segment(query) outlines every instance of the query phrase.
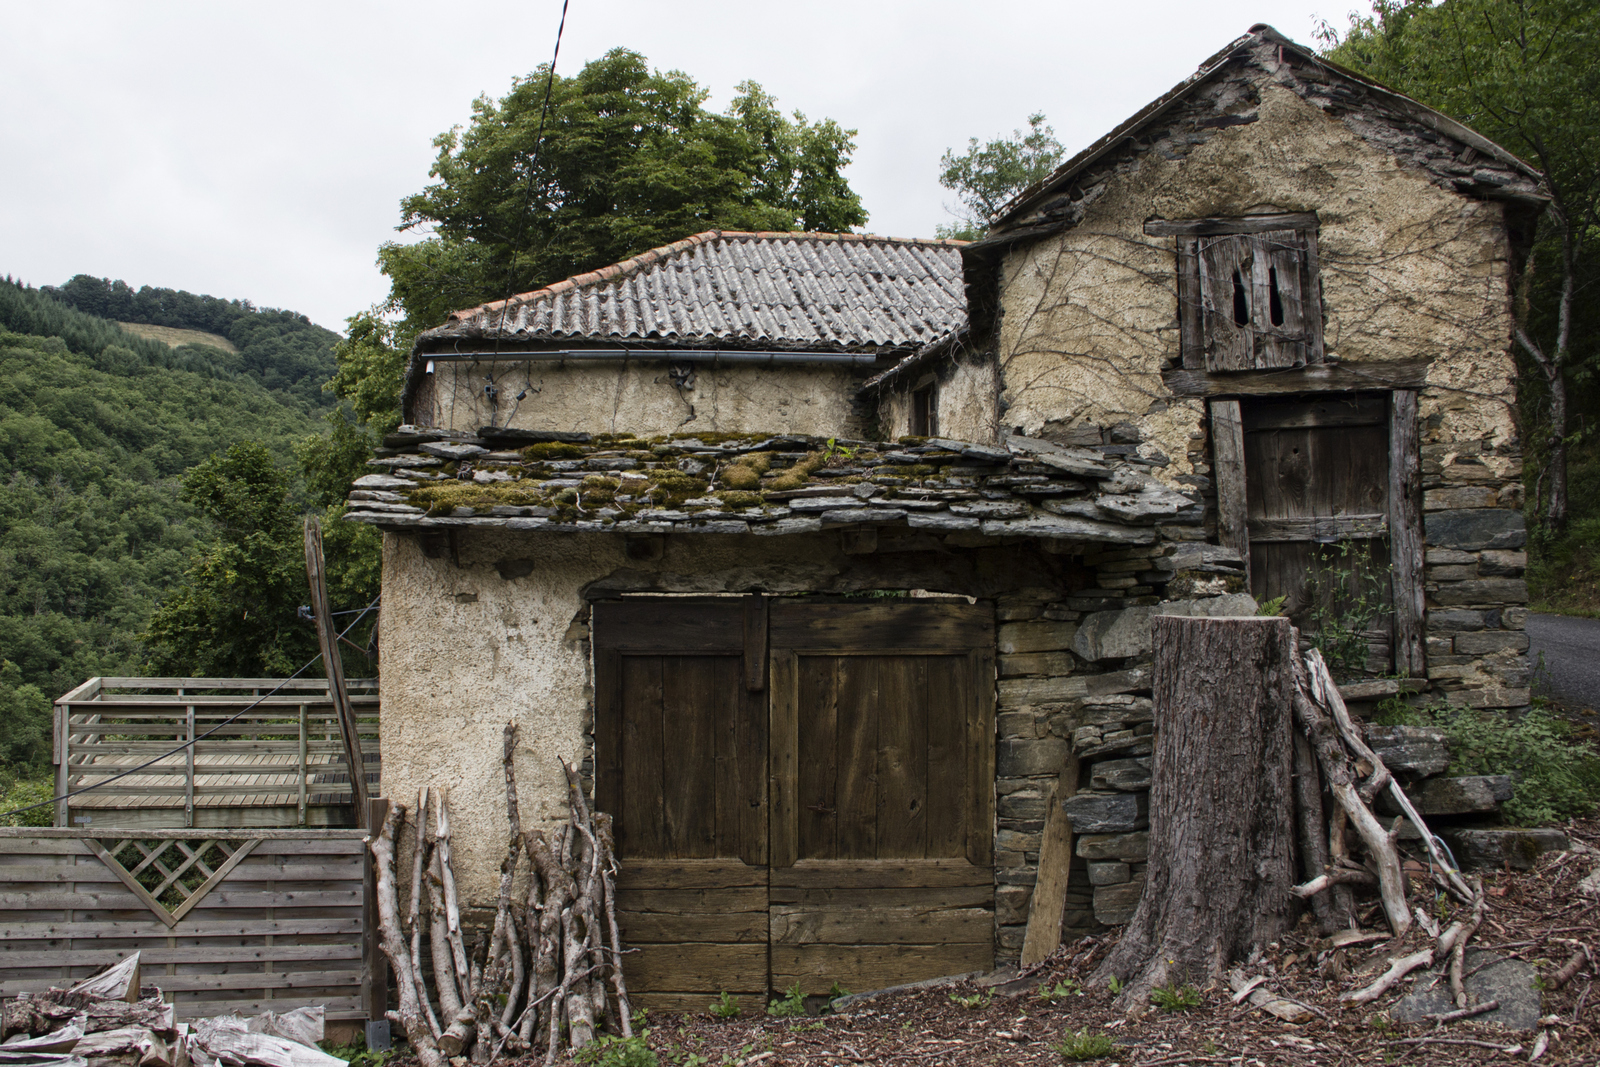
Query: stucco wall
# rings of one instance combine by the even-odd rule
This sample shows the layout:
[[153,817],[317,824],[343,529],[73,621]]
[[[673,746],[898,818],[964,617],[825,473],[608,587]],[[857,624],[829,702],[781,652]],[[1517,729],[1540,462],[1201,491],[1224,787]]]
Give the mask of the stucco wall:
[[1076,425],[1138,427],[1141,454],[1171,459],[1157,474],[1169,480],[1191,473],[1186,443],[1204,416],[1203,403],[1169,397],[1159,372],[1178,358],[1175,242],[1142,233],[1145,220],[1311,211],[1318,215],[1327,354],[1345,362],[1434,359],[1421,405],[1424,422],[1441,438],[1487,442],[1491,449],[1515,442],[1507,248],[1502,207],[1446,191],[1284,87],[1263,85],[1257,121],[1217,131],[1180,161],[1151,151],[1113,179],[1075,228],[1014,250],[1003,262],[998,357],[1003,377],[1003,424],[1030,433],[1068,433]]
[[[487,424],[533,430],[585,431],[595,433],[631,432],[640,436],[701,431],[805,434],[859,438],[864,426],[851,405],[862,373],[840,366],[815,365],[693,365],[692,378],[676,385],[669,365],[661,362],[505,363],[440,361],[418,397],[430,410],[413,413],[422,424],[471,432]],[[494,404],[484,392],[491,379],[498,395]]]
[[[463,530],[437,556],[426,556],[419,538],[389,533],[384,535],[380,736],[384,794],[409,805],[420,786],[444,784],[449,790],[458,878],[468,902],[491,904],[506,833],[501,757],[503,726],[510,719],[522,728],[517,770],[523,825],[564,816],[566,792],[557,759],[581,760],[587,752],[592,686],[585,589],[602,580],[606,589],[642,592],[844,591],[876,584],[906,588],[906,575],[864,570],[843,552],[836,536],[772,537],[705,535],[664,538],[660,560],[630,560],[622,536],[540,534]],[[934,571],[915,572],[936,583]]]
[[[939,437],[982,443],[997,443],[999,439],[997,416],[997,384],[994,364],[987,359],[972,357],[954,361],[943,361],[928,370],[936,377],[937,432]],[[880,433],[889,441],[910,433],[910,393],[926,381],[927,375],[911,372],[884,391],[880,400]]]

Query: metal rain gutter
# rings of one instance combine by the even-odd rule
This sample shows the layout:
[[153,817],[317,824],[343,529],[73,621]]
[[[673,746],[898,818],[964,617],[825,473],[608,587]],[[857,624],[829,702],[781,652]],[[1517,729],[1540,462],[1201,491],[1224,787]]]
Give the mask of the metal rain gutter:
[[881,358],[875,354],[824,354],[787,351],[762,351],[686,349],[665,350],[655,349],[634,350],[602,348],[525,351],[480,351],[432,353],[425,355],[430,372],[434,362],[542,362],[639,360],[704,363],[743,363],[777,365],[827,365],[872,366]]

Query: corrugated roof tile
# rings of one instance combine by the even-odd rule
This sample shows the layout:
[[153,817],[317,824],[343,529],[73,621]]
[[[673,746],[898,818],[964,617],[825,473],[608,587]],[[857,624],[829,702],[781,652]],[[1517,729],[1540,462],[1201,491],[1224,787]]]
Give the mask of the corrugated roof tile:
[[524,342],[588,337],[627,341],[666,337],[699,344],[773,344],[835,347],[915,345],[949,331],[966,321],[959,242],[907,240],[848,234],[707,232],[514,298],[454,313],[446,324],[424,334],[423,340],[514,339]]

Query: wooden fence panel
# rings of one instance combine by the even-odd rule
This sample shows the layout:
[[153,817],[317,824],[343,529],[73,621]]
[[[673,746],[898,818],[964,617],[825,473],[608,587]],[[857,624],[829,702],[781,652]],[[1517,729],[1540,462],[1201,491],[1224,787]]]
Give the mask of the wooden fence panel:
[[[76,982],[138,949],[144,984],[160,986],[183,1020],[230,1012],[285,1011],[303,1005],[323,1004],[330,1019],[366,1019],[363,988],[365,850],[360,830],[292,831],[100,831],[0,828],[0,997]],[[150,874],[162,865],[171,872],[194,854],[202,858],[153,905],[125,882],[130,876],[148,892],[160,882]],[[203,877],[221,857],[246,852],[216,879]],[[172,918],[179,905],[188,907],[174,923]],[[120,874],[100,853],[121,864]],[[198,893],[203,878],[212,888]]]

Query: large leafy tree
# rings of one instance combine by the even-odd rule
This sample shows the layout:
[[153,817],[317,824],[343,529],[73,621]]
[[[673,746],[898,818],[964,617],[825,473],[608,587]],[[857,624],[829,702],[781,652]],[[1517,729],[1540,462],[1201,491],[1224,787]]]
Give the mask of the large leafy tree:
[[971,240],[983,235],[991,218],[1011,199],[1027,187],[1049,175],[1066,155],[1042,112],[1028,116],[1028,131],[1014,130],[1010,137],[1000,137],[981,145],[977,138],[970,138],[966,151],[958,155],[950,148],[940,160],[940,185],[956,193],[959,203],[952,211],[959,221],[954,224],[937,228],[940,236]]
[[402,201],[401,229],[429,233],[419,244],[386,243],[379,251],[380,266],[391,280],[390,310],[403,314],[402,334],[439,323],[450,311],[538,287],[710,228],[847,231],[866,222],[866,213],[841,172],[851,159],[853,132],[828,119],[810,123],[800,112],[787,117],[757,83],[745,81],[726,114],[706,110],[707,91],[682,72],[655,72],[637,52],[616,48],[571,78],[553,77],[545,66],[517,82],[502,100],[478,99],[470,125],[436,137],[435,183]]
[[1543,469],[1534,482],[1541,520],[1549,531],[1559,532],[1568,519],[1567,454],[1571,442],[1569,392],[1591,372],[1600,317],[1596,283],[1600,278],[1600,62],[1600,5],[1591,0],[1445,0],[1440,4],[1378,0],[1369,16],[1354,16],[1346,34],[1323,30],[1329,57],[1452,115],[1542,169],[1552,200],[1538,224],[1534,255],[1519,293],[1515,343],[1525,363],[1522,391],[1537,425],[1529,436]]

